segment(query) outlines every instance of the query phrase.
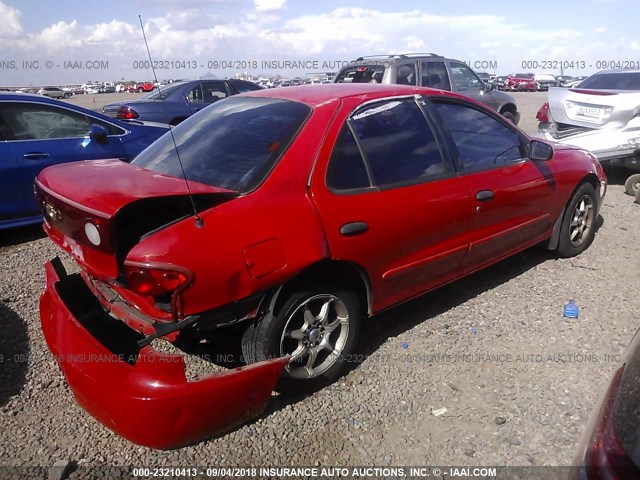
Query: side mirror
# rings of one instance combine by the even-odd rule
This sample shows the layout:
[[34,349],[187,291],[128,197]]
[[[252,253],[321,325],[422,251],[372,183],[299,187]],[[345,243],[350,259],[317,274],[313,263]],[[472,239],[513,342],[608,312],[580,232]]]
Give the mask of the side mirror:
[[108,133],[105,127],[97,124],[93,124],[90,128],[89,133],[89,138],[95,141],[99,144],[106,144],[108,141]]
[[493,83],[484,83],[484,86],[483,90],[487,92],[494,90],[494,86]]
[[534,160],[547,161],[551,159],[553,155],[553,150],[552,146],[546,143],[536,140],[532,140],[530,144],[530,158]]

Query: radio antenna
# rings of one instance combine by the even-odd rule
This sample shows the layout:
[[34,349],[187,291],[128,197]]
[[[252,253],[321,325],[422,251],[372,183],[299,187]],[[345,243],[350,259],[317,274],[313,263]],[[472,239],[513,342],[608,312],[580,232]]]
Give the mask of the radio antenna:
[[[179,152],[178,146],[173,133],[173,129],[171,125],[169,125],[169,130],[175,150],[176,154],[183,176],[195,219],[195,224],[197,228],[202,228],[204,225],[204,219],[199,216],[194,199]],[[151,68],[155,82],[157,86],[159,95],[167,123],[169,123],[169,116],[155,70],[145,32],[141,15],[138,15],[141,28]]]

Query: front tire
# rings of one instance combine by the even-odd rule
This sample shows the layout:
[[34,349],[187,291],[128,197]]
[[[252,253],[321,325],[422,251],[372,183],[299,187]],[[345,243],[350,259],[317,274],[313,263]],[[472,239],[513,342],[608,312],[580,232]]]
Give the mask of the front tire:
[[635,196],[640,188],[640,173],[631,175],[626,179],[624,187],[625,187],[625,191],[628,195]]
[[578,255],[588,248],[594,238],[595,232],[597,205],[597,198],[593,187],[589,184],[582,184],[576,191],[569,202],[566,209],[562,223],[557,251],[558,255],[566,258]]
[[298,393],[311,391],[336,381],[346,370],[356,345],[362,319],[361,305],[357,294],[345,287],[325,285],[297,291],[290,294],[274,314],[268,314],[249,327],[245,333],[242,343],[243,354],[247,363],[252,363],[287,355],[291,355],[291,359],[276,386],[276,390],[283,393]]

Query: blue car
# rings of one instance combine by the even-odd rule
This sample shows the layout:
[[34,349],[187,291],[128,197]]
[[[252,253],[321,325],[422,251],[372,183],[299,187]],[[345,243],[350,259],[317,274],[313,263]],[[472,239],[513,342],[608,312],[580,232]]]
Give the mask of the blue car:
[[114,102],[103,107],[103,114],[120,119],[136,119],[146,121],[165,123],[176,125],[196,112],[220,99],[237,94],[263,89],[264,88],[252,82],[234,79],[228,80],[215,80],[201,79],[174,83],[160,88],[137,100]]
[[14,93],[0,93],[0,230],[42,222],[40,211],[36,204],[33,192],[34,179],[43,168],[56,164],[74,161],[113,158],[118,158],[128,161],[133,159],[136,155],[168,130],[167,126],[115,120],[89,110],[64,102],[37,95]]

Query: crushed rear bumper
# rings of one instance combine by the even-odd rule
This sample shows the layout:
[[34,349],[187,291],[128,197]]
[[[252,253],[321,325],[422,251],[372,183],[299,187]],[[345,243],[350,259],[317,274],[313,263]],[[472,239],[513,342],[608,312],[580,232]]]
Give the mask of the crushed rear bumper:
[[139,348],[137,342],[141,336],[119,321],[107,315],[79,275],[67,275],[60,261],[56,259],[46,264],[46,288],[40,299],[40,315],[44,336],[79,404],[94,417],[109,428],[132,442],[153,448],[168,449],[190,444],[226,431],[260,414],[271,397],[271,393],[289,358],[278,358],[212,375],[193,382],[186,380],[184,356],[159,352],[150,346]]

